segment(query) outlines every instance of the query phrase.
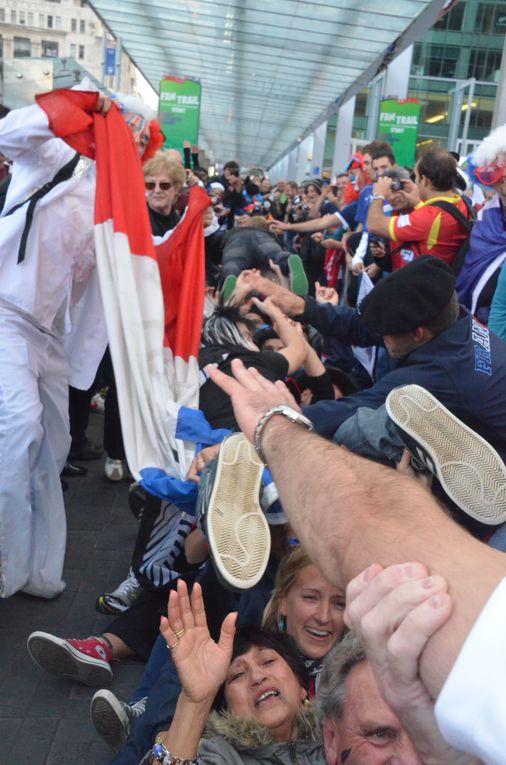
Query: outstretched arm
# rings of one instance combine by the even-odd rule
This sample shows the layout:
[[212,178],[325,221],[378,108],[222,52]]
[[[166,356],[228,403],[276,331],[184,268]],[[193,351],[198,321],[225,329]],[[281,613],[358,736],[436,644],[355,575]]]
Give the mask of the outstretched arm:
[[[430,570],[438,573],[449,582],[455,608],[448,622],[429,639],[421,659],[421,676],[432,697],[436,698],[471,628],[494,589],[506,574],[506,557],[477,541],[447,516],[437,503],[415,479],[350,453],[277,414],[268,421],[262,435],[262,447],[279,492],[283,508],[302,543],[330,581],[342,587],[375,561],[384,566],[409,560],[420,560]],[[283,383],[269,383],[254,369],[247,370],[237,359],[231,363],[235,379],[213,370],[210,377],[231,396],[237,421],[250,441],[260,417],[271,408],[281,403],[293,404],[293,400]]]
[[322,231],[327,228],[336,226],[340,221],[335,213],[330,213],[318,218],[292,224],[278,222],[271,224],[271,229],[283,231],[291,231],[303,233],[314,233],[320,231]]
[[182,687],[171,726],[168,730],[160,733],[158,737],[169,752],[182,760],[195,758],[199,742],[216,694],[226,677],[231,659],[235,627],[236,613],[229,614],[223,622],[219,642],[215,644],[209,633],[200,585],[194,585],[191,601],[184,581],[178,580],[177,591],[170,591],[168,610],[168,618],[162,617],[160,629],[170,651],[180,679]]

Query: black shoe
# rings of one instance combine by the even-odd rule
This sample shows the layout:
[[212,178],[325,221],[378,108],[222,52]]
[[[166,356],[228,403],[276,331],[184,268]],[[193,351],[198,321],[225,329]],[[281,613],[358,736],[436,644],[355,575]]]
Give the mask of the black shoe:
[[136,481],[129,486],[128,501],[128,505],[130,510],[136,519],[140,521],[143,514],[146,502],[146,492]]
[[79,446],[72,446],[69,453],[68,458],[71,462],[78,461],[91,461],[99,459],[103,456],[104,452],[103,447],[92,443],[87,439]]
[[86,476],[88,472],[87,468],[83,466],[76,465],[68,461],[67,461],[61,473],[62,476],[71,477],[79,477]]

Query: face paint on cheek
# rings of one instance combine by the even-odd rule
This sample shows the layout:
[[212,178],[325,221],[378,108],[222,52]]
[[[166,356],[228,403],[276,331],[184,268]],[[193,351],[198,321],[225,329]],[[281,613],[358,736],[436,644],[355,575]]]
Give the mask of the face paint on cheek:
[[146,119],[140,115],[132,113],[128,113],[125,117],[125,120],[131,130],[137,145],[138,145],[141,157],[149,143],[150,137],[149,124]]

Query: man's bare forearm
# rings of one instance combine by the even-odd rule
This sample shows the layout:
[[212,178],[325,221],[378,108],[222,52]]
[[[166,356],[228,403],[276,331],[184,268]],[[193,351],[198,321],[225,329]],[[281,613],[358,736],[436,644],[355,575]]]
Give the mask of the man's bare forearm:
[[468,633],[490,595],[506,572],[506,557],[477,541],[447,516],[427,490],[414,479],[348,452],[278,415],[270,420],[263,432],[262,445],[286,514],[310,556],[334,584],[341,588],[372,563],[386,565],[420,560],[432,573],[442,575],[448,580],[455,607],[450,619],[430,640],[421,661],[421,676],[434,698],[438,695]]
[[367,217],[367,227],[369,232],[375,235],[389,238],[389,218],[383,214],[383,200],[373,200],[370,205]]

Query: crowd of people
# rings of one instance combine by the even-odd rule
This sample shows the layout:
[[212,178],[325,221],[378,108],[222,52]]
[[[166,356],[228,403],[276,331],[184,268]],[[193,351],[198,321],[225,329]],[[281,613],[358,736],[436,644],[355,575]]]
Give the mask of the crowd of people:
[[[65,542],[64,480],[87,473],[80,462],[105,457],[105,478],[131,481],[129,505],[140,521],[129,570],[115,591],[97,594],[96,609],[113,617],[104,634],[71,639],[36,630],[28,638],[28,652],[40,669],[98,689],[91,700],[91,716],[98,733],[114,750],[113,765],[201,763],[343,765],[498,765],[504,762],[506,719],[504,650],[506,549],[506,253],[506,125],[485,138],[462,170],[458,157],[436,145],[424,150],[412,168],[398,167],[391,145],[375,140],[358,151],[334,179],[308,178],[303,183],[244,173],[236,160],[212,178],[200,164],[198,147],[185,143],[183,152],[165,148],[154,116],[142,103],[118,96],[116,105],[92,88],[55,106],[50,94],[0,120],[0,149],[13,165],[2,187],[0,321],[3,337],[0,389],[0,596],[9,597],[20,591],[48,600],[61,594]],[[92,226],[97,167],[83,140],[111,110],[120,109],[138,149],[153,243],[166,242],[184,219],[195,187],[207,193],[201,228],[206,284],[199,360],[199,424],[194,426],[195,455],[177,494],[129,475],[117,392],[97,274]],[[113,662],[132,656],[147,663],[143,677],[127,702],[112,691]],[[92,401],[104,408],[104,447],[91,443],[86,433]]]

